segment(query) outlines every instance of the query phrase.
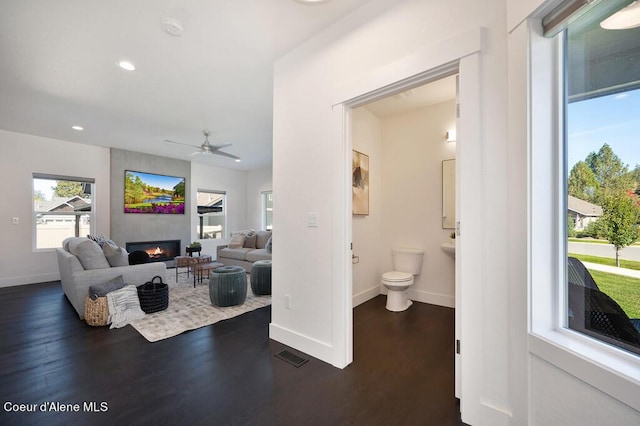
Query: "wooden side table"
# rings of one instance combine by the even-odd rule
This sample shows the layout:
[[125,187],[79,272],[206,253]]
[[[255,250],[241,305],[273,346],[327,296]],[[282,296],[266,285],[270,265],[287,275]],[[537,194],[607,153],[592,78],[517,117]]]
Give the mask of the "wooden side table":
[[212,257],[209,255],[202,255],[198,257],[182,256],[176,256],[174,259],[176,270],[176,282],[178,279],[178,274],[186,272],[179,272],[179,268],[187,268],[187,276],[188,278],[191,270],[191,266],[198,263],[209,263],[212,261]]
[[220,267],[225,266],[221,263],[215,262],[208,262],[206,263],[196,263],[191,266],[191,268],[194,278],[194,289],[197,281],[201,283],[205,277],[205,272],[208,280],[212,271]]

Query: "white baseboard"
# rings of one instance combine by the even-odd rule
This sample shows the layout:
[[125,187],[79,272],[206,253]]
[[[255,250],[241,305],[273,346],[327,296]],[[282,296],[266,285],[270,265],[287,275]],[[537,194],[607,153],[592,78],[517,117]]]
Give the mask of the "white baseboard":
[[442,294],[430,292],[409,289],[409,299],[420,302],[425,303],[452,308],[455,308],[455,297],[451,295]]
[[497,407],[487,402],[480,402],[480,424],[486,425],[499,426],[510,426],[512,422],[512,414],[503,408]]
[[333,347],[326,343],[313,339],[291,330],[284,328],[273,323],[270,323],[269,328],[269,337],[274,340],[328,363],[332,365],[333,357]]
[[353,308],[381,294],[381,285],[376,286],[371,288],[354,295],[352,300]]
[[14,277],[0,278],[0,288],[4,287],[8,287],[38,283],[54,281],[60,280],[60,276],[58,272],[53,273],[46,273],[30,275]]

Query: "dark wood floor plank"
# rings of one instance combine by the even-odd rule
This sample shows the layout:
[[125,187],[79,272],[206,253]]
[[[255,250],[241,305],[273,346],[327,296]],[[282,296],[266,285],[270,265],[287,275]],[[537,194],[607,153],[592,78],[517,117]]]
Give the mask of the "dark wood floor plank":
[[[458,406],[454,396],[453,309],[416,303],[407,311],[398,313],[386,312],[384,295],[375,298],[354,309],[354,362],[342,371],[269,339],[270,306],[159,342],[149,343],[131,327],[114,330],[90,327],[81,321],[62,293],[59,282],[0,289],[0,402],[32,404],[50,403],[81,404],[81,413],[57,412],[16,413],[0,410],[0,425],[61,425],[74,424],[97,425],[184,425],[460,425]],[[310,360],[301,367],[297,368],[273,356],[286,349]],[[83,402],[108,404],[107,412],[84,412]]]

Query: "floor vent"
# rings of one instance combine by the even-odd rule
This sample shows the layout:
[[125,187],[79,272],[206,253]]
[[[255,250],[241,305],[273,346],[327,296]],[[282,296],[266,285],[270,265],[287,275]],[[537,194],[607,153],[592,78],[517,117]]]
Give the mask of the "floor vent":
[[308,359],[303,358],[292,353],[286,350],[282,351],[274,356],[296,367],[299,367],[308,362]]

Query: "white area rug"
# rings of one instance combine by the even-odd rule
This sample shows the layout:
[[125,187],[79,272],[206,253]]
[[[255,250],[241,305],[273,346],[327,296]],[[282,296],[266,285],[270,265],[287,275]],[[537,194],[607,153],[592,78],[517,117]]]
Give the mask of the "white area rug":
[[[205,278],[204,283],[198,283],[194,290],[193,285],[193,277],[187,280],[186,275],[180,275],[179,282],[175,283],[175,270],[169,269],[167,274],[169,289],[169,305],[167,310],[147,315],[141,319],[133,321],[131,325],[144,337],[150,342],[154,342],[175,336],[187,331],[213,324],[271,304],[271,296],[255,296],[248,285],[246,301],[242,305],[227,307],[217,307],[212,305],[209,296],[208,282]],[[249,275],[246,279],[249,283]]]

